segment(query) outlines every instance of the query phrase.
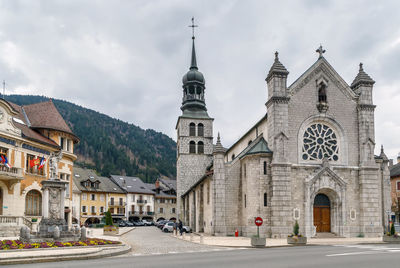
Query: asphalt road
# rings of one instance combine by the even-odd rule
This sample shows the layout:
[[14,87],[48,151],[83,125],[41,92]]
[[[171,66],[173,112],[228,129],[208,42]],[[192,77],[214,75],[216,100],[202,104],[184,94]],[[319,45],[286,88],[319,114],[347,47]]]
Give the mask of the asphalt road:
[[74,261],[51,263],[30,264],[22,265],[14,265],[9,267],[93,267],[100,268],[105,267],[109,268],[126,267],[188,267],[192,268],[201,267],[216,267],[220,268],[227,267],[245,267],[249,268],[264,267],[295,267],[299,268],[306,267],[342,268],[347,267],[377,268],[394,267],[399,267],[400,255],[400,246],[392,245],[357,245],[353,246],[314,246],[292,247],[269,248],[259,249],[234,249],[228,250],[224,249],[201,252],[172,253],[166,254],[119,257],[82,261]]

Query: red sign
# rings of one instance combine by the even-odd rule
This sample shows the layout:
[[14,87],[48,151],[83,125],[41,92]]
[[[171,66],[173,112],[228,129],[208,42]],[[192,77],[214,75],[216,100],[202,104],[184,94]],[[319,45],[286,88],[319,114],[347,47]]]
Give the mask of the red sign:
[[255,219],[255,223],[257,226],[261,226],[263,223],[263,221],[261,217],[256,217]]

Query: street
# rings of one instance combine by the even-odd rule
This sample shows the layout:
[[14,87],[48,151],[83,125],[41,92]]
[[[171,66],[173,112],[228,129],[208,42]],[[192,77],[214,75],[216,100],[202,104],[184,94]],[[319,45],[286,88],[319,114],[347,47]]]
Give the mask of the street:
[[109,258],[80,261],[69,261],[54,263],[42,263],[8,266],[13,267],[92,267],[100,268],[105,267],[190,267],[263,267],[335,267],[353,267],[372,268],[397,267],[400,255],[400,245],[379,244],[361,245],[310,246],[265,248],[261,249],[247,248],[224,248],[201,245],[177,239],[168,234],[163,233],[154,227],[137,228],[123,237],[124,241],[132,245],[132,252],[121,256]]

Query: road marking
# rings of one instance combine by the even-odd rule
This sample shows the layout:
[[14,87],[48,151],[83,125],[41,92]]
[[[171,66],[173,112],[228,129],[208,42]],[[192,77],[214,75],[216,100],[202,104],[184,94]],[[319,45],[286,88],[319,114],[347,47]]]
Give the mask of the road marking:
[[396,247],[389,247],[385,245],[335,245],[333,246],[339,247],[350,248],[354,248],[368,250],[368,251],[349,252],[343,253],[331,254],[325,256],[329,257],[340,256],[363,255],[377,254],[384,253],[395,253],[400,252],[400,248]]
[[344,256],[357,255],[364,255],[375,254],[386,253],[388,252],[379,251],[381,252],[373,251],[364,251],[360,252],[356,252],[342,253],[326,255],[328,257]]

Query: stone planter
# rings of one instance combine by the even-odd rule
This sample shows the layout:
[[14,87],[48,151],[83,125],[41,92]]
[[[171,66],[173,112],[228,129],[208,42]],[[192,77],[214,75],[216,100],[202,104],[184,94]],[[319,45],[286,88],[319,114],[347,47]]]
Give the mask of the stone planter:
[[266,243],[266,238],[256,237],[251,237],[251,245],[254,247],[265,247]]
[[103,235],[117,235],[119,233],[119,229],[118,226],[104,226],[103,229]]
[[306,245],[307,243],[307,237],[302,237],[294,236],[292,237],[288,237],[287,239],[287,243],[293,245]]
[[384,235],[383,238],[383,242],[390,243],[400,243],[400,237],[396,236],[398,237],[394,236],[388,236]]

